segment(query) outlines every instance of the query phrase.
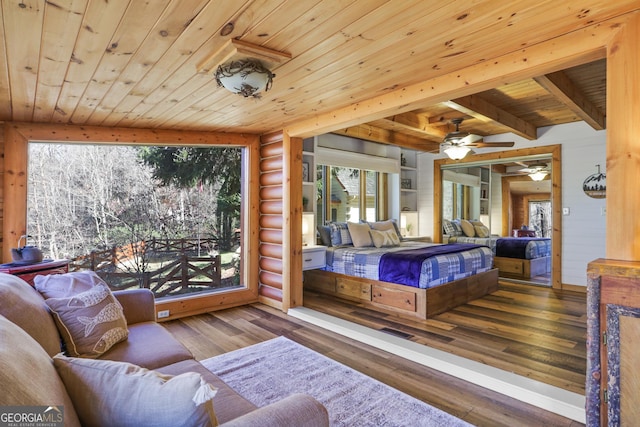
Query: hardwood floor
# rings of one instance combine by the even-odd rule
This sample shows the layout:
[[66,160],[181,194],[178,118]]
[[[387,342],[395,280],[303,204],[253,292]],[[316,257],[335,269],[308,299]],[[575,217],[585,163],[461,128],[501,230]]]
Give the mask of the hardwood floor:
[[191,350],[196,358],[200,360],[280,336],[284,336],[398,389],[419,399],[478,426],[580,426],[581,424],[439,372],[421,365],[352,340],[294,318],[268,306],[256,304],[248,306],[224,310],[167,322],[162,324]]
[[567,291],[556,291],[550,288],[514,283],[501,279],[499,291],[424,321],[405,320],[361,307],[354,303],[339,300],[306,291],[304,297],[304,305],[309,308],[368,327],[401,336],[406,335],[406,339],[542,382],[584,395],[586,366],[586,294]]

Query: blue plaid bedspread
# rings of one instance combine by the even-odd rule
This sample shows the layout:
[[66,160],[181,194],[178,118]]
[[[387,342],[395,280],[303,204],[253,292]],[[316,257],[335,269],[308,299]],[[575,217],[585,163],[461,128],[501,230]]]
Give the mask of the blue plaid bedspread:
[[[493,264],[493,253],[490,248],[482,246],[462,252],[437,255],[426,259],[422,264],[418,283],[409,285],[423,289],[430,288],[479,273],[490,270]],[[382,255],[386,253],[435,245],[418,242],[402,242],[400,246],[387,248],[380,248],[370,247],[358,248],[351,246],[327,248],[327,263],[325,270],[347,275],[375,280],[379,280],[379,265]]]

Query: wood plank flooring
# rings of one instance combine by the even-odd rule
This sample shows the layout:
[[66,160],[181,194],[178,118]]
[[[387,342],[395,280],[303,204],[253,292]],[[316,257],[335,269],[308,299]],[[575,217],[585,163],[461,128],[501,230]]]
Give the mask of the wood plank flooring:
[[428,320],[405,320],[364,308],[355,303],[335,299],[306,291],[304,297],[304,305],[309,308],[368,327],[405,337],[410,340],[422,344],[580,394],[584,395],[585,387],[586,357],[586,294],[567,291],[556,291],[550,288],[513,283],[501,279],[499,290],[481,299],[476,300]]
[[256,304],[247,306],[223,310],[163,323],[165,327],[193,352],[195,357],[200,360],[280,336],[284,336],[337,361],[353,368],[477,426],[561,426],[576,427],[582,424],[441,373],[421,365],[352,340],[294,318],[265,305]]

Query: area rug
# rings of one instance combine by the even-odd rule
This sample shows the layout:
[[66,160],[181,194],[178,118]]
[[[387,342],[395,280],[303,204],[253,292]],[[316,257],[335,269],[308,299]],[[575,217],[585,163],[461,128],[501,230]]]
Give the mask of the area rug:
[[203,365],[218,376],[239,393],[260,408],[294,393],[305,393],[314,397],[327,408],[332,426],[433,426],[442,427],[471,425],[457,418],[376,380],[283,337],[277,338],[202,361]]

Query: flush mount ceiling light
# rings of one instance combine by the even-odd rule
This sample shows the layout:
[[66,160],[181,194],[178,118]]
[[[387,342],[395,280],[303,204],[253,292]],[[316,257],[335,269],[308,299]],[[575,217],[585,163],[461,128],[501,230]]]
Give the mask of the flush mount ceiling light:
[[215,78],[218,85],[225,88],[233,93],[248,97],[259,98],[261,93],[268,91],[271,87],[275,74],[269,69],[292,59],[290,54],[276,51],[239,40],[229,39],[220,48],[198,66],[198,72],[211,73],[215,70]]
[[243,59],[235,61],[230,61],[218,67],[215,76],[218,85],[223,87],[232,92],[247,97],[259,97],[261,92],[266,92],[271,88],[272,80],[275,75],[268,69],[263,66],[260,61],[253,59]]

